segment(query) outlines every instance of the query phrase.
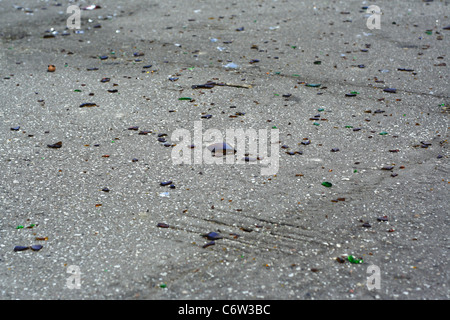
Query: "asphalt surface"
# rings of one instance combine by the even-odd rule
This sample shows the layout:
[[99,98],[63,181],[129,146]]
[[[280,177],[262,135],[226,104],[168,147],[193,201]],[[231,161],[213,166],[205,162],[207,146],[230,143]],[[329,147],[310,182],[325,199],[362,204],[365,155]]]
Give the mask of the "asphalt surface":
[[[98,10],[81,10],[81,31],[66,29],[68,5],[91,6],[87,1],[1,1],[0,13],[0,299],[151,299],[226,300],[449,299],[448,231],[449,191],[448,133],[450,96],[448,67],[450,26],[449,1],[376,1],[382,12],[380,29],[368,29],[365,1],[174,1],[97,1]],[[279,138],[273,160],[278,160],[277,174],[263,175],[259,161],[242,164],[174,164],[172,133],[182,128],[193,134],[200,121],[204,131],[215,128],[225,135],[226,129],[278,130]],[[379,268],[380,289],[369,290],[367,269],[373,264]],[[200,89],[191,87],[210,81],[235,85]],[[13,251],[16,246],[43,245],[40,250]],[[203,235],[212,232],[221,235],[212,246]],[[359,264],[350,263],[349,256],[364,260]],[[171,180],[174,188],[159,183]],[[47,147],[61,141],[62,148]],[[55,72],[48,72],[48,65],[55,65]],[[224,67],[233,62],[236,68]]]

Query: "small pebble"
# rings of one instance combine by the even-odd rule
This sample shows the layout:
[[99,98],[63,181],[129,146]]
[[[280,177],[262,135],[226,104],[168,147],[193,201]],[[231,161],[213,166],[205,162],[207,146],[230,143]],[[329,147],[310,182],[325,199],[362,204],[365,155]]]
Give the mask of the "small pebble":
[[202,235],[204,237],[210,240],[214,240],[223,239],[223,237],[219,234],[215,232],[210,232],[210,233]]
[[80,108],[87,107],[98,107],[98,105],[94,103],[84,103],[79,106]]
[[212,242],[209,242],[206,244],[201,247],[203,248],[207,248],[207,247],[215,245],[215,241],[210,241]]
[[164,228],[169,228],[169,225],[165,223],[159,223],[158,222],[157,227]]
[[60,140],[59,142],[52,144],[46,145],[50,148],[60,148],[62,147],[62,143]]
[[22,251],[27,250],[30,248],[27,246],[15,246],[14,249],[14,251]]

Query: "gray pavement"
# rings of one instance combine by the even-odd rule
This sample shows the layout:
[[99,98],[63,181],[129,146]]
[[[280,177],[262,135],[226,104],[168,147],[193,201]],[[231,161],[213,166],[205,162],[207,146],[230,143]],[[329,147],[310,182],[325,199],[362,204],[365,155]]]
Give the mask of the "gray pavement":
[[[232,2],[212,0],[156,1],[95,1],[100,9],[81,11],[81,33],[66,29],[68,5],[90,6],[92,2],[0,0],[0,299],[172,299],[226,300],[449,299],[448,231],[449,191],[448,133],[450,96],[448,67],[450,26],[449,1],[376,1],[382,12],[380,29],[367,29],[366,1],[248,1]],[[280,162],[276,175],[261,174],[262,164],[173,164],[172,150],[157,139],[161,133],[170,145],[173,131],[186,128],[193,136],[196,122],[200,120],[204,131],[215,128],[225,135],[226,129],[279,129],[279,144],[275,155]],[[379,268],[380,289],[368,290],[368,269],[372,264]],[[208,81],[252,86],[250,87],[216,86],[211,89],[191,89]],[[223,237],[210,246],[202,235],[215,231]],[[40,244],[43,249],[15,252],[14,247]],[[349,262],[348,256],[364,260],[360,265]],[[47,147],[61,140],[62,148]],[[159,184],[171,180],[176,188]],[[95,107],[79,107],[85,103],[96,103]],[[55,72],[47,72],[48,65],[55,65]],[[237,64],[237,68],[224,68],[229,63]],[[397,93],[385,92],[386,88],[395,88]]]

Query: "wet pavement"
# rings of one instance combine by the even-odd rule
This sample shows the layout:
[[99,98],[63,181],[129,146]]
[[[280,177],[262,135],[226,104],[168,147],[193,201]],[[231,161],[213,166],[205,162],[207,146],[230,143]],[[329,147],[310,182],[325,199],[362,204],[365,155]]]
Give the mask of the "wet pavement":
[[[0,1],[0,162],[0,299],[217,299],[266,300],[323,299],[449,299],[448,233],[449,189],[448,135],[450,98],[448,65],[450,26],[448,1],[376,1],[382,12],[380,30],[367,28],[366,2],[227,1],[96,1],[97,9],[81,11],[81,30],[66,29],[68,1],[4,1]],[[191,134],[188,152],[219,150],[228,154],[229,149],[207,148],[211,143],[196,144],[194,132],[200,125],[203,133],[214,128],[224,135],[228,129],[256,129],[279,134],[274,157],[278,162],[276,173],[265,175],[259,154],[249,153],[243,164],[174,163],[173,155],[178,145],[173,133],[183,129]],[[378,266],[380,288],[369,290],[367,278],[372,265]],[[88,9],[93,4],[81,0],[75,4]],[[229,144],[238,152],[244,152],[234,143]]]

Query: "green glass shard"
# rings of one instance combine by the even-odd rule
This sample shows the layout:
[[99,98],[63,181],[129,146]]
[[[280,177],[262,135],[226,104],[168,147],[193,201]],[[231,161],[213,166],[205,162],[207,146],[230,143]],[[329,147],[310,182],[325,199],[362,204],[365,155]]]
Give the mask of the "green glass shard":
[[363,260],[361,259],[362,260],[354,258],[351,254],[349,257],[348,255],[348,261],[354,264],[359,264],[363,263]]

